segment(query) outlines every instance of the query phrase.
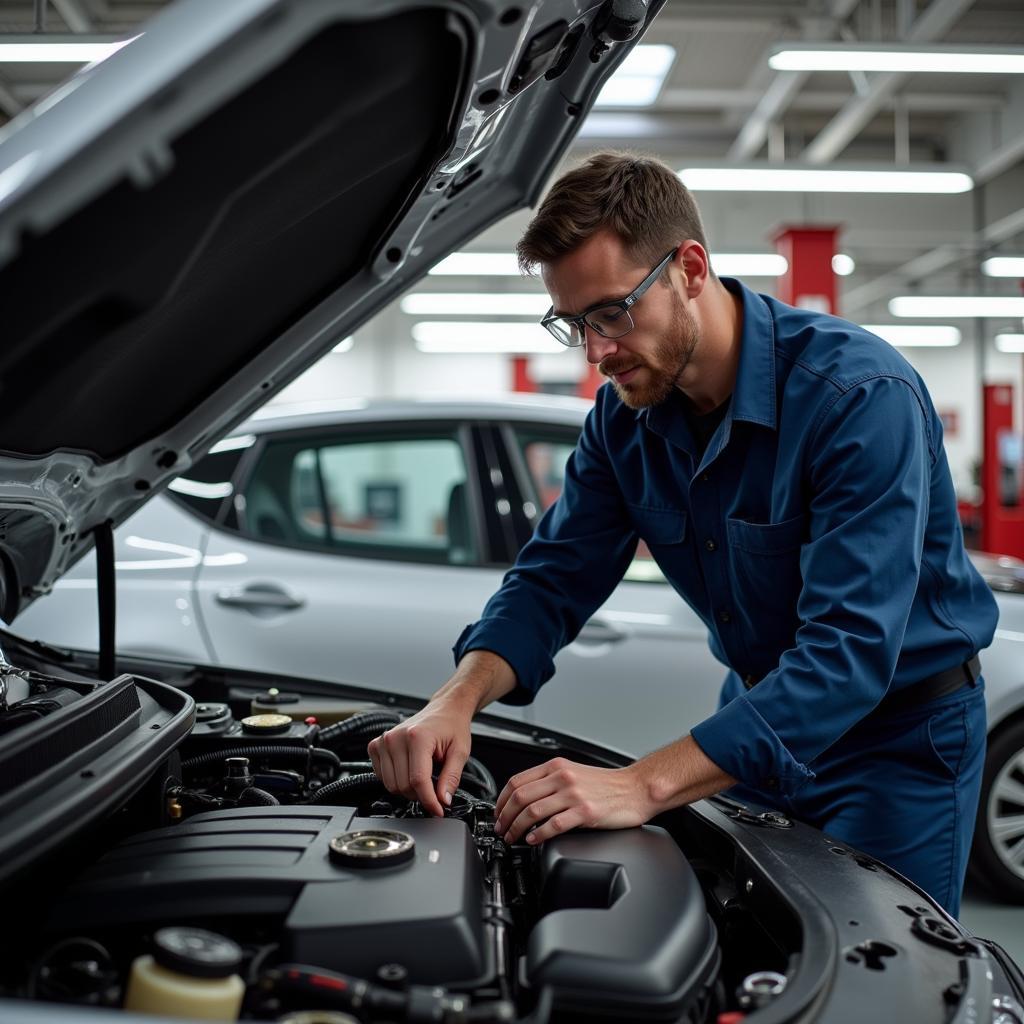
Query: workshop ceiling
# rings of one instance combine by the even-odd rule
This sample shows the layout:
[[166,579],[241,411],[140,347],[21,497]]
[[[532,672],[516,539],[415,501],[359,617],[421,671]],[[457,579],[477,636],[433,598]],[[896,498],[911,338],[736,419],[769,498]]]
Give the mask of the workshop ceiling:
[[[654,105],[639,109],[597,107],[584,123],[573,156],[603,147],[629,148],[654,153],[679,168],[687,161],[843,163],[858,161],[952,163],[974,175],[976,190],[956,197],[706,193],[699,195],[712,245],[731,252],[771,251],[771,233],[782,223],[815,221],[842,224],[843,249],[854,257],[858,268],[845,283],[844,313],[865,316],[902,287],[944,288],[978,285],[980,257],[1003,253],[1024,254],[1024,74],[900,74],[772,71],[767,62],[772,46],[782,41],[876,42],[1024,48],[1024,6],[1020,0],[750,0],[668,0],[643,42],[672,45],[676,58]],[[46,32],[129,35],[166,5],[162,0],[48,0]],[[70,64],[0,64],[0,124],[43,96],[70,74]],[[36,0],[0,0],[0,35],[32,32],[38,26]],[[523,217],[491,231],[477,248],[514,245]],[[988,289],[1019,293],[1019,282],[994,279]]]

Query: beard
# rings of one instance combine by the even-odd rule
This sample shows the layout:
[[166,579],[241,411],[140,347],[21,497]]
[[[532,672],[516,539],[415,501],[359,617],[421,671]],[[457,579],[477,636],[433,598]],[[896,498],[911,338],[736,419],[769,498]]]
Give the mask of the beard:
[[607,360],[598,365],[599,372],[607,377],[638,367],[644,371],[624,385],[612,379],[613,387],[624,404],[631,409],[647,408],[664,402],[672,393],[690,362],[699,339],[699,326],[674,292],[672,319],[667,334],[655,344],[650,359],[631,354],[614,361]]

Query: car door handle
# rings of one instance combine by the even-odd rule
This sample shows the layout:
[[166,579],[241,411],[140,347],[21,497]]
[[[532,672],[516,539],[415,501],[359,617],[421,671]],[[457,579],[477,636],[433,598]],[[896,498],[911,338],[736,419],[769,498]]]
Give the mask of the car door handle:
[[245,587],[223,589],[216,594],[215,600],[223,606],[240,608],[255,612],[281,612],[299,609],[305,605],[305,599],[291,593],[279,586],[272,584],[252,584]]
[[585,645],[594,645],[614,643],[618,643],[626,639],[628,635],[625,631],[619,629],[606,620],[599,618],[592,618],[581,629],[576,641]]

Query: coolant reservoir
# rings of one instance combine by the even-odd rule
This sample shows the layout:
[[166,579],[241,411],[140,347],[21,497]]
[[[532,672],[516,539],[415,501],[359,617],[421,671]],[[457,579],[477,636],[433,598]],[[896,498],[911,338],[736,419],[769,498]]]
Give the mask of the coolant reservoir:
[[153,937],[154,954],[138,956],[132,964],[124,1006],[129,1011],[203,1020],[237,1021],[245,989],[244,981],[236,972],[241,963],[242,951],[238,945],[225,937],[202,929],[189,927],[169,927],[159,930]]

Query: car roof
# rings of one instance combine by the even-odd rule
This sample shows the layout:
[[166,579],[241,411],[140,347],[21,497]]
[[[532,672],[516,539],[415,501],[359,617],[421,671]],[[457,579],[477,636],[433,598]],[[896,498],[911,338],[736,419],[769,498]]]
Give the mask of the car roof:
[[266,407],[240,426],[231,436],[358,423],[457,420],[516,420],[529,422],[562,424],[579,428],[593,404],[590,400],[568,396],[514,394],[475,398],[437,396],[431,397],[376,399],[349,399],[280,403]]

